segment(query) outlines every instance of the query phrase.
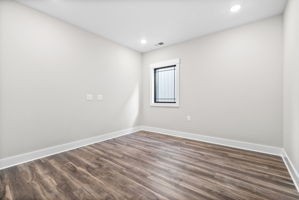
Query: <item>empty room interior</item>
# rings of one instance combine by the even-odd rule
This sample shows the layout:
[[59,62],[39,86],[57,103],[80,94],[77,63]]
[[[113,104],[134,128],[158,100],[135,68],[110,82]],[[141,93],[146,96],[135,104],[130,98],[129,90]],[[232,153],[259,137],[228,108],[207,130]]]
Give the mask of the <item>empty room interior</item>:
[[299,0],[0,0],[0,200],[299,200]]

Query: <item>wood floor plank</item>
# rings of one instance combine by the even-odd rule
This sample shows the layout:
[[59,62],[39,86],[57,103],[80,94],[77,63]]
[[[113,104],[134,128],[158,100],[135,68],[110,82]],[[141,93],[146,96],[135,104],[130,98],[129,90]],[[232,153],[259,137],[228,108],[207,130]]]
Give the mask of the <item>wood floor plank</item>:
[[0,171],[0,200],[42,200],[46,199],[65,200],[94,200],[198,200],[299,200],[299,195],[285,165],[280,157],[249,151],[164,135],[155,133],[143,132],[138,132],[133,134],[113,139],[23,164]]
[[149,190],[147,188],[131,179],[130,176],[125,176],[119,172],[119,170],[112,165],[111,165],[105,160],[96,159],[98,158],[95,154],[85,150],[79,152],[82,157],[78,160],[78,154],[70,152],[68,156],[68,159],[78,166],[85,168],[91,175],[95,177],[100,178],[108,184],[116,191],[120,191],[122,194],[124,199],[133,199],[134,195],[133,195],[135,191],[139,191],[140,199],[144,199],[141,197],[146,197],[149,199],[166,199],[160,195]]
[[[182,161],[179,157],[175,160],[179,160],[183,162],[192,162],[189,164],[193,165],[193,163],[202,163],[208,167],[210,169],[214,167],[220,167],[224,170],[231,170],[242,173],[243,174],[248,174],[252,176],[256,176],[261,179],[265,179],[265,177],[267,181],[274,182],[278,182],[281,184],[285,184],[287,187],[291,182],[289,177],[285,179],[279,176],[275,177],[279,172],[280,171],[273,172],[269,174],[270,170],[267,168],[263,168],[256,171],[257,166],[252,165],[248,167],[251,163],[247,162],[243,164],[239,162],[234,161],[234,163],[231,162],[231,158],[228,162],[222,162],[226,159],[224,158],[216,159],[211,156],[209,156],[209,158],[204,157],[200,158],[202,156],[198,155],[190,155],[190,153],[186,154],[186,153],[180,158],[184,158]],[[182,149],[178,151],[168,150],[172,148],[167,147],[165,148],[167,149],[155,148],[148,147],[144,148],[144,144],[142,144],[142,146],[135,145],[137,144],[136,139],[135,141],[131,143],[134,143],[134,148],[140,148],[146,151],[146,150],[150,149],[153,151],[159,151],[159,149],[162,151],[158,154],[161,155],[163,154],[164,159],[172,155],[177,156],[183,151]],[[235,163],[238,163],[238,168],[235,168]],[[290,186],[293,187],[292,183]],[[210,159],[213,158],[213,160]],[[129,145],[131,144],[126,144]],[[205,167],[204,165],[203,168]],[[286,174],[289,176],[287,173]]]
[[[198,166],[194,165],[195,162],[193,163],[186,160],[178,160],[178,158],[167,159],[163,159],[167,157],[168,156],[163,156],[159,158],[159,160],[163,160],[163,163],[171,162],[170,163],[167,167],[170,168],[174,166],[180,166],[176,169],[180,170],[185,168],[185,165],[188,161],[187,170],[182,172],[185,174],[189,174],[187,173],[194,172],[191,176],[197,176],[201,174],[202,173],[204,173],[202,177],[199,178],[201,178],[201,182],[204,182],[203,178],[209,177],[211,179],[212,177],[212,180],[215,179],[213,171],[217,172],[218,171],[222,171],[221,175],[226,176],[231,176],[237,178],[239,178],[239,174],[237,174],[234,172],[222,170],[224,169],[220,167],[210,166],[201,165],[198,169]],[[138,155],[134,155],[134,152],[132,152],[127,146],[126,151],[127,152],[121,151],[121,152],[127,156],[130,157],[131,154],[132,156],[133,157],[138,157]],[[143,162],[149,162],[147,161],[153,162],[157,162],[157,160],[152,160],[144,154],[143,157],[145,161]],[[276,195],[280,195],[281,191],[277,191]],[[121,149],[121,147],[119,146],[115,146],[115,148]],[[103,148],[105,149],[109,149],[109,147],[107,146]],[[248,179],[244,181],[244,178],[243,181],[247,184]],[[249,180],[254,183],[257,180]],[[171,177],[171,174],[169,174],[169,177]],[[275,187],[275,184],[271,186]],[[260,184],[265,184],[261,181],[262,183]],[[179,161],[180,162],[175,162],[175,161]],[[188,167],[188,166],[192,166],[193,167]],[[131,150],[135,151],[133,150],[135,149],[131,149]],[[162,151],[160,154],[163,153]],[[154,170],[157,171],[157,169]],[[205,171],[202,170],[205,169]],[[191,177],[187,178],[190,179],[190,178]],[[241,188],[237,189],[240,190],[240,189]]]

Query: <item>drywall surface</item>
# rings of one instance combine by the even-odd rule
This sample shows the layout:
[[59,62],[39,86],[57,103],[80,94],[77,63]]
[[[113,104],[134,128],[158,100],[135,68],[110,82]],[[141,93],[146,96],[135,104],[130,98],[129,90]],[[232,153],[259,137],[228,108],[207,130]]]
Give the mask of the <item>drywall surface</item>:
[[[282,143],[282,71],[283,54],[282,16],[277,16],[272,18],[214,34],[169,47],[143,54],[143,95],[142,124],[150,126],[196,133],[230,139],[281,147]],[[180,73],[180,108],[150,107],[150,64],[176,58],[181,58]],[[187,120],[187,115],[191,116],[191,121]]]
[[293,164],[294,164],[297,170],[297,174],[299,171],[299,12],[298,14],[299,6],[299,0],[290,0],[286,9],[284,19],[284,60],[283,75],[284,73],[283,81],[284,85],[283,92],[283,114],[284,136],[284,147]]
[[[282,27],[282,17],[280,16],[211,35],[144,54],[143,57],[138,53],[95,35],[87,32],[11,1],[1,0],[0,6],[0,158],[11,156],[102,134],[108,132],[132,127],[138,124],[201,134],[275,146],[282,146]],[[181,58],[180,108],[150,107],[150,64],[175,58]],[[86,100],[86,94],[94,94],[94,99],[90,101]],[[103,101],[96,100],[98,94],[103,95]],[[191,116],[191,121],[186,120],[187,115]],[[140,67],[142,58],[142,72]]]
[[[110,41],[87,32],[12,1],[1,0],[0,5],[0,158],[14,155],[102,134],[107,132],[129,128],[134,126],[138,123],[139,103],[139,86],[141,54],[116,44]],[[104,96],[102,101],[95,100],[87,101],[86,94],[93,94],[95,99],[99,93]]]

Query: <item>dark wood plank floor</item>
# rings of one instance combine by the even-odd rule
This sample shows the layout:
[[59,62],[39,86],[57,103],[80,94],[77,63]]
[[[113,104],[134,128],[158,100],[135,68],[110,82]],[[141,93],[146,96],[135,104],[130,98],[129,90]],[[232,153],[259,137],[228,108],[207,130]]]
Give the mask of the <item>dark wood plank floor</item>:
[[299,195],[296,190],[284,164],[280,157],[273,156],[184,139],[146,132],[139,132],[133,134],[110,140],[38,160],[0,171],[0,199],[31,200],[35,199],[72,200],[80,199],[89,200],[116,200],[154,200],[158,199],[165,200],[250,200],[299,200]]

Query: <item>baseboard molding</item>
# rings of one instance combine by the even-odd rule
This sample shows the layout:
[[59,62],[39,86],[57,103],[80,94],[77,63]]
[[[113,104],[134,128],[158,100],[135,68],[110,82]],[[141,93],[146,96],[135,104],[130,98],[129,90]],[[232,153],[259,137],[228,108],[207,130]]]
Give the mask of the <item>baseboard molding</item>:
[[31,152],[26,153],[14,156],[1,159],[0,160],[0,170],[24,163],[32,161],[38,159],[53,155],[60,153],[78,148],[96,143],[115,138],[136,132],[141,131],[140,127],[136,127],[128,129],[107,133],[98,136],[80,140],[68,143],[50,147]]
[[298,192],[299,192],[299,173],[296,169],[292,162],[288,156],[285,150],[283,150],[282,157],[285,164],[292,178]]
[[204,135],[191,133],[187,132],[172,130],[165,129],[161,128],[146,126],[141,126],[140,128],[145,131],[154,132],[183,138],[200,141],[215,144],[231,147],[241,149],[257,152],[269,154],[273,155],[282,156],[282,149],[283,148],[270,146],[251,143],[244,142],[240,141],[221,138],[217,137],[213,137]]

